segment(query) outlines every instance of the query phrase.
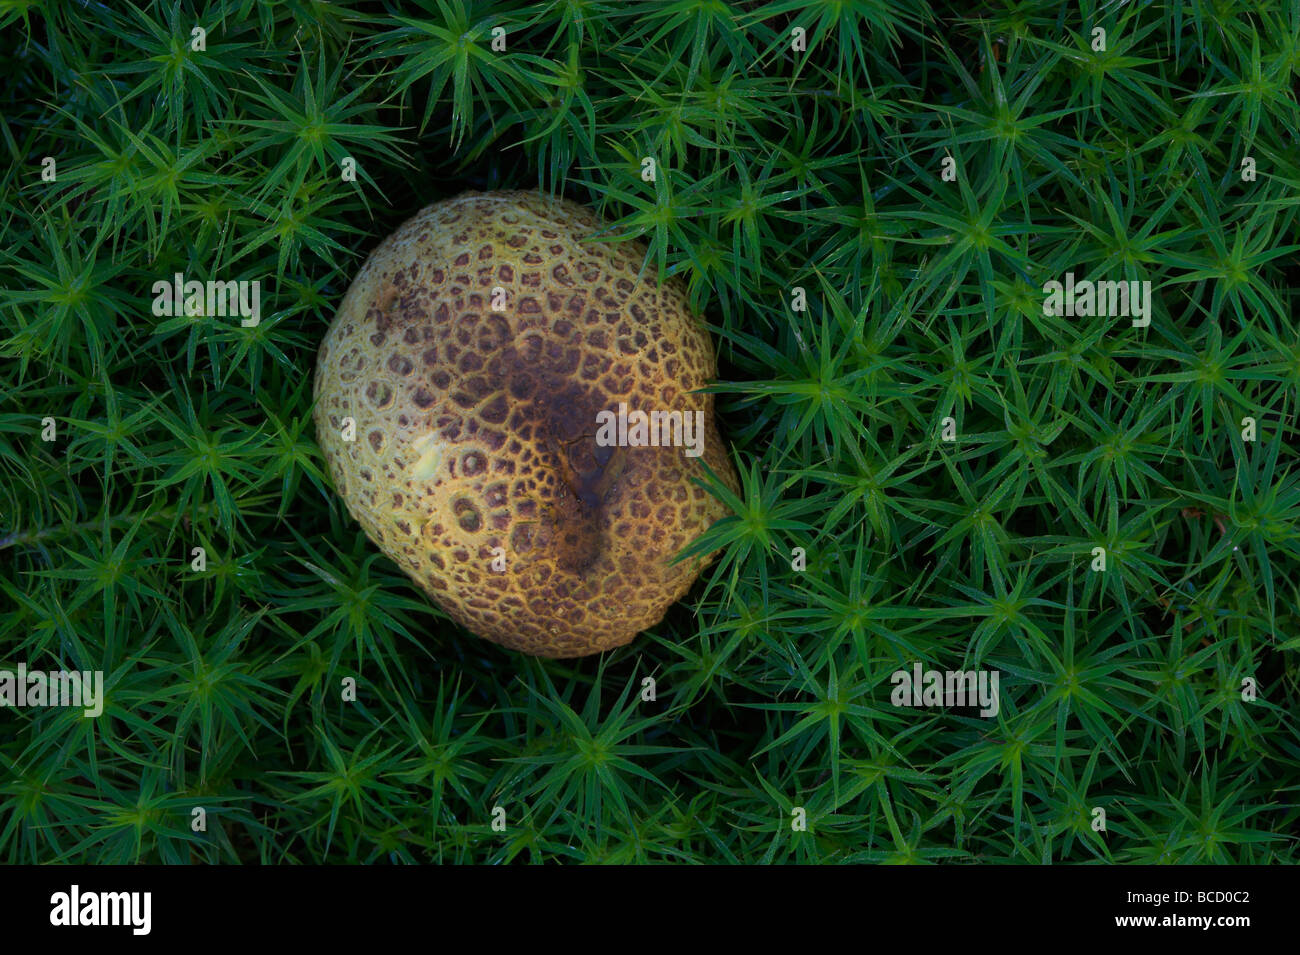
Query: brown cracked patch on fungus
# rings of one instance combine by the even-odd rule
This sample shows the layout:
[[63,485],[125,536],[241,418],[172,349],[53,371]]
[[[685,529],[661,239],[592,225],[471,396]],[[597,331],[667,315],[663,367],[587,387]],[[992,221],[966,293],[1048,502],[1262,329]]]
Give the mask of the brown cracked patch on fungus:
[[[717,376],[709,333],[692,313],[680,279],[659,282],[651,264],[638,279],[646,248],[640,242],[579,244],[602,226],[592,212],[577,204],[522,192],[467,193],[424,209],[379,245],[357,275],[321,345],[314,390],[316,430],[336,487],[365,533],[456,621],[481,637],[527,654],[572,658],[618,647],[661,620],[716,554],[670,567],[667,560],[728,511],[690,478],[704,476],[701,459],[734,491],[739,484],[716,425],[712,395],[691,393]],[[598,411],[617,411],[621,402],[630,410],[704,412],[703,456],[690,458],[681,447],[602,447],[596,441]],[[505,291],[505,309],[494,312],[491,298],[495,287]],[[355,440],[342,439],[346,418],[355,421]]]

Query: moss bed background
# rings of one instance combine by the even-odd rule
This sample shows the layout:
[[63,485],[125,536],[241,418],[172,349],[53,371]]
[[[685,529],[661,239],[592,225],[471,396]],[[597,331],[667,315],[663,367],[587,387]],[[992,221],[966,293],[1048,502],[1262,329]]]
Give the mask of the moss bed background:
[[[0,862],[150,862],[1296,862],[1299,804],[1300,448],[1294,416],[1300,375],[1300,1],[1139,3],[674,2],[118,3],[0,1],[0,668],[103,670],[107,701],[98,720],[57,708],[0,710]],[[590,205],[687,284],[720,349],[719,412],[745,491],[698,545],[723,554],[660,626],[604,657],[548,663],[509,653],[459,631],[368,542],[328,485],[309,419],[318,342],[364,254],[421,206],[469,188],[543,188]],[[1000,712],[892,706],[893,671],[924,667],[999,671]],[[261,323],[216,316],[155,317],[152,285],[175,274],[261,283]],[[1152,282],[1150,326],[1124,318],[1045,316],[1043,284],[1075,277]]]

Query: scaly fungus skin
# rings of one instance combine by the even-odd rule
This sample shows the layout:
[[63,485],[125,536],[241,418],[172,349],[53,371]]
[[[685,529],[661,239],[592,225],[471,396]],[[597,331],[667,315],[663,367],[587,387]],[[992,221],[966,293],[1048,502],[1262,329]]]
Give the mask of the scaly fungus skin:
[[[479,636],[527,654],[571,658],[619,647],[659,621],[715,555],[669,567],[668,560],[727,511],[691,478],[704,476],[702,460],[734,491],[739,484],[716,426],[712,395],[690,393],[717,375],[713,345],[676,278],[660,283],[652,265],[637,279],[645,248],[640,242],[580,245],[578,240],[601,229],[598,219],[581,205],[522,192],[467,193],[424,209],[379,245],[357,275],[321,345],[314,387],[316,431],[336,488],[367,535],[455,620]],[[596,444],[598,411],[617,411],[621,401],[630,411],[704,411],[703,456],[688,457],[683,447],[603,447]],[[493,289],[504,290],[504,311],[493,311]],[[347,418],[355,422],[354,441],[343,440]]]

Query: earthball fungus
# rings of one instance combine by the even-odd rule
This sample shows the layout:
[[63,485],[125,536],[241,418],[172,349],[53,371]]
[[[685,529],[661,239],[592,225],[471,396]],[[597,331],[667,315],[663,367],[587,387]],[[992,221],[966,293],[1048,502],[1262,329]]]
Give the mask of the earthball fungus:
[[314,387],[316,431],[336,487],[364,532],[457,622],[487,640],[536,656],[576,657],[620,646],[659,621],[715,554],[670,566],[669,559],[727,512],[693,477],[704,478],[703,461],[734,491],[738,482],[715,421],[712,394],[693,393],[717,375],[711,336],[690,309],[680,280],[659,281],[641,243],[579,242],[602,228],[594,213],[575,203],[521,192],[468,193],[424,208],[375,248],[351,285],[321,345]]

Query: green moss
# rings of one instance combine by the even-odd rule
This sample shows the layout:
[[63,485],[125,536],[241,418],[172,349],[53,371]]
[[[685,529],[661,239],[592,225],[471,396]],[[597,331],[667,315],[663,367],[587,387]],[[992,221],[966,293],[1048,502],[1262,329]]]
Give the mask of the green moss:
[[[1300,167],[1295,148],[1300,37],[1295,5],[1265,1],[1231,17],[1206,4],[1129,6],[1093,15],[1055,4],[726,4],[374,3],[361,6],[217,0],[194,22],[175,5],[0,4],[0,229],[0,668],[102,669],[108,698],[98,720],[53,707],[0,712],[0,860],[7,862],[670,860],[704,861],[1295,862],[1300,755],[1296,729],[1300,516],[1295,409],[1300,376]],[[743,483],[730,511],[693,549],[724,554],[660,627],[599,660],[543,662],[498,650],[459,631],[368,543],[329,486],[309,422],[315,349],[362,257],[414,210],[465,188],[559,190],[613,222],[608,242],[643,236],[658,267],[682,275],[720,344],[718,407]],[[924,669],[999,671],[999,713],[893,706],[892,673]],[[1066,278],[1152,282],[1150,325],[1124,317],[1044,315],[1042,287]],[[185,279],[260,282],[260,318],[153,313],[153,286]]]

